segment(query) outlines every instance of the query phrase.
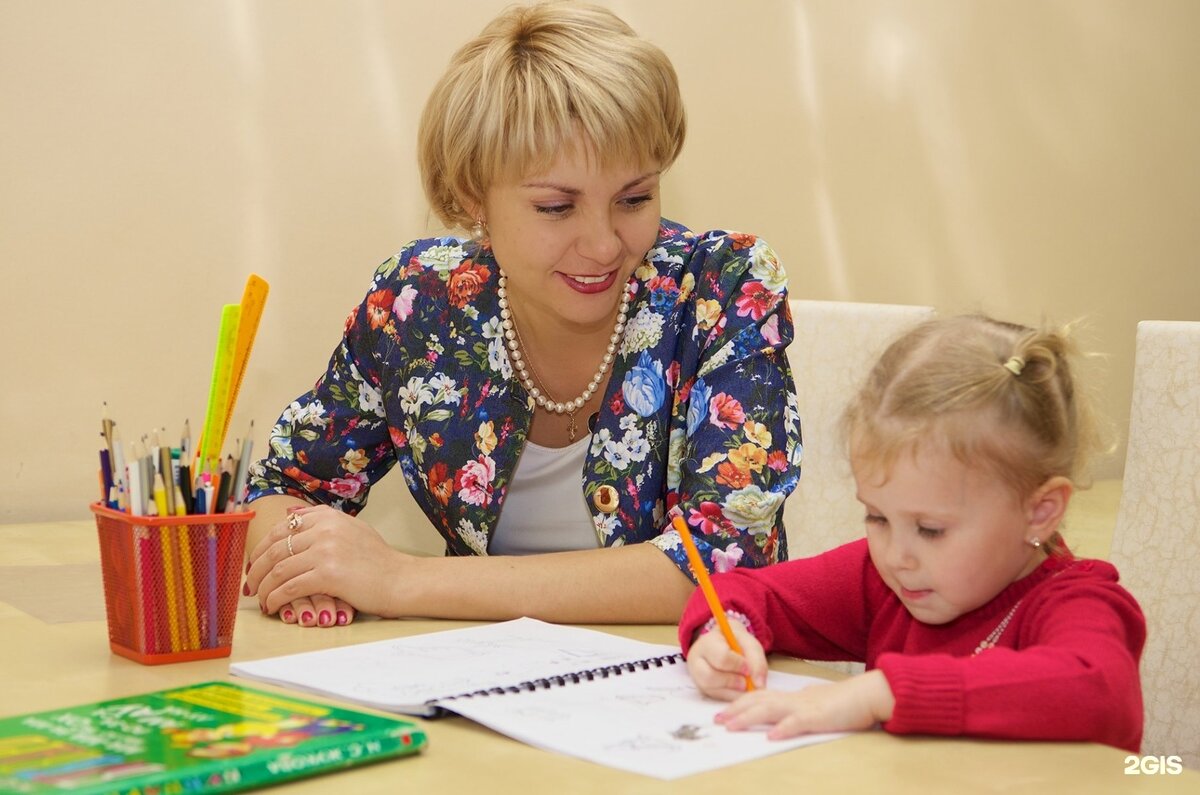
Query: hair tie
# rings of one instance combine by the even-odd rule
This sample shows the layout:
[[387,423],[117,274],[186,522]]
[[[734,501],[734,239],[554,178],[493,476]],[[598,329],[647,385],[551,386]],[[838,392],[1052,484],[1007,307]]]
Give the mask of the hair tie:
[[1026,363],[1022,357],[1013,355],[1002,366],[1009,371],[1015,376],[1020,376]]

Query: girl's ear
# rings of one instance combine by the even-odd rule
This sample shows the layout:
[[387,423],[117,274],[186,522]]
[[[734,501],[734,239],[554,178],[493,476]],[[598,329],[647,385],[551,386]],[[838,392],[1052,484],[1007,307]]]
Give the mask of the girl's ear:
[[1043,543],[1047,543],[1057,530],[1064,516],[1073,491],[1073,484],[1068,478],[1061,476],[1052,476],[1031,495],[1027,504],[1028,527],[1028,538],[1037,538]]

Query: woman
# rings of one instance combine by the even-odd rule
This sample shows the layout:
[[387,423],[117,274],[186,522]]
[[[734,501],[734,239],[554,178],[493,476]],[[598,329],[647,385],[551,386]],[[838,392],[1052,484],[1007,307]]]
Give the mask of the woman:
[[[427,197],[446,226],[473,230],[471,237],[414,241],[379,268],[365,299],[347,321],[344,337],[318,385],[287,408],[271,435],[271,454],[252,471],[247,594],[257,594],[264,612],[307,627],[350,623],[357,611],[381,615],[497,619],[526,615],[559,622],[676,622],[693,586],[683,550],[664,513],[678,503],[714,569],[760,566],[787,558],[781,506],[799,476],[800,443],[794,392],[783,351],[791,336],[784,273],[769,246],[751,236],[718,232],[697,235],[660,217],[659,180],[681,150],[686,125],[674,70],[664,55],[604,8],[558,3],[507,10],[458,52],[427,103],[420,125],[419,155]],[[397,462],[423,511],[447,542],[446,558],[413,557],[396,551],[355,514],[365,503],[367,490]]]

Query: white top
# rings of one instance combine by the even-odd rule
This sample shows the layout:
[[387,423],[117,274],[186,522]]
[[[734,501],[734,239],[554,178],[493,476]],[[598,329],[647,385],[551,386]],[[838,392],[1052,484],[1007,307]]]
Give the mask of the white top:
[[583,438],[563,448],[549,448],[527,441],[509,485],[502,510],[488,547],[489,555],[519,555],[599,548],[597,532],[583,494],[582,483],[583,471],[591,436],[586,434]]

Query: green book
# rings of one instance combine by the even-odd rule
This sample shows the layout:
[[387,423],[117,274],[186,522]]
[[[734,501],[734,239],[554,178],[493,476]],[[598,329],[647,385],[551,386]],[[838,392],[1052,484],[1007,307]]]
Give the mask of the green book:
[[173,793],[215,793],[239,791],[417,752],[428,742],[424,731],[410,721],[331,706],[221,681],[213,681],[129,697],[0,719],[0,793],[121,793],[125,795],[169,795]]

